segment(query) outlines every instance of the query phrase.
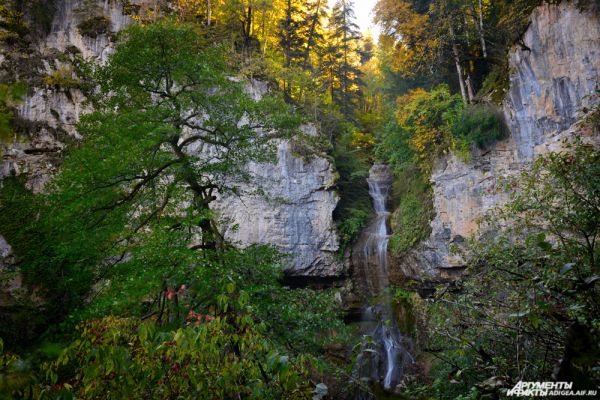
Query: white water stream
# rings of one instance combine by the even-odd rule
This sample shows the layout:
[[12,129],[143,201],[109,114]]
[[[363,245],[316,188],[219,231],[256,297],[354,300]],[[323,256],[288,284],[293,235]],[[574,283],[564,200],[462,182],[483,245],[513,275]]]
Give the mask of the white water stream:
[[362,276],[369,296],[372,300],[371,304],[363,309],[362,320],[365,325],[365,333],[363,337],[361,352],[357,360],[357,372],[359,378],[379,382],[386,391],[391,391],[399,384],[402,378],[404,359],[410,359],[410,355],[403,344],[404,340],[399,330],[393,311],[391,294],[389,293],[388,248],[389,237],[388,220],[390,214],[387,209],[392,179],[388,169],[385,165],[373,165],[368,180],[370,195],[372,199],[376,216],[362,234],[357,248],[359,253],[355,259],[355,263],[359,263],[358,268],[362,270]]

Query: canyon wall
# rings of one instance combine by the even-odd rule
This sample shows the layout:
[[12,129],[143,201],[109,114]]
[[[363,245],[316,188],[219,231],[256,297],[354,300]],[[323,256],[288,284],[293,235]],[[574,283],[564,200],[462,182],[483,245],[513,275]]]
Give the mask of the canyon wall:
[[[44,84],[42,78],[60,70],[68,70],[75,53],[99,63],[105,62],[113,49],[114,34],[130,23],[131,17],[124,15],[122,2],[103,0],[92,2],[93,13],[87,12],[85,7],[90,7],[90,2],[82,0],[56,0],[54,8],[54,15],[48,34],[43,38],[32,38],[27,55],[16,51],[4,51],[0,61],[0,76],[3,81],[27,80],[30,84],[26,98],[18,107],[19,135],[1,144],[0,182],[3,177],[14,175],[26,175],[28,187],[39,193],[59,166],[61,155],[69,141],[80,139],[75,126],[81,115],[86,112],[85,98],[76,85],[65,87],[50,87]],[[257,176],[257,184],[264,192],[264,196],[246,194],[238,198],[226,198],[218,208],[226,238],[245,246],[252,244],[272,244],[289,255],[284,267],[289,275],[317,277],[337,277],[344,273],[343,263],[337,262],[338,238],[332,216],[338,200],[334,187],[336,175],[332,163],[322,154],[314,154],[307,158],[294,154],[291,142],[283,141],[277,143],[278,160],[271,164],[252,164],[247,167]],[[82,34],[77,26],[92,15],[103,15],[109,22],[108,31],[91,37]],[[266,95],[266,85],[254,81],[248,88],[254,97]],[[10,247],[0,236],[0,254],[4,260],[10,254]],[[303,129],[314,135],[319,134],[312,125]],[[143,6],[148,0],[128,2]]]
[[523,37],[523,44],[515,45],[509,52],[510,87],[501,108],[511,133],[509,137],[484,151],[478,150],[472,157],[472,161],[466,165],[453,155],[439,161],[431,177],[433,187],[435,216],[431,224],[432,231],[430,237],[395,263],[406,277],[452,277],[466,265],[462,252],[466,239],[478,234],[477,220],[492,208],[502,205],[507,199],[506,193],[499,188],[499,182],[504,178],[516,175],[527,168],[537,155],[560,149],[563,140],[577,136],[591,136],[592,132],[577,125],[582,110],[598,102],[598,95],[594,95],[600,84],[600,12],[594,6],[582,11],[572,2],[564,1],[559,4],[543,4],[532,13],[530,25]]

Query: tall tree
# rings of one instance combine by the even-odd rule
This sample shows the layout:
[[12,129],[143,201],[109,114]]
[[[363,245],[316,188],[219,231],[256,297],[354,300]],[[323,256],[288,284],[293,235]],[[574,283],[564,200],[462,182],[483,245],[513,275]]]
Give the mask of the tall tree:
[[348,117],[352,115],[353,106],[357,101],[360,90],[360,77],[361,73],[358,65],[360,58],[358,53],[360,36],[355,19],[352,0],[339,0],[334,5],[329,22],[326,55],[323,65],[326,73],[329,77],[329,89],[332,103],[337,104],[344,115]]
[[301,29],[304,23],[301,2],[297,0],[285,0],[285,10],[284,17],[280,22],[280,46],[284,55],[284,66],[288,72],[287,79],[284,80],[284,92],[288,100],[292,98],[292,82],[290,70],[291,68],[301,62],[306,44],[305,39],[302,34]]
[[303,59],[303,68],[307,69],[309,65],[311,53],[318,46],[323,46],[321,42],[325,39],[324,32],[323,22],[327,16],[327,0],[305,0],[306,12],[305,22],[304,26],[306,30],[306,44]]
[[412,78],[419,74],[431,73],[431,66],[435,64],[436,57],[439,52],[441,43],[433,34],[433,25],[427,12],[429,6],[423,7],[425,12],[418,12],[415,6],[408,0],[378,0],[374,10],[375,21],[383,27],[383,44],[388,49],[393,49],[395,54],[392,66],[402,76]]
[[[192,26],[159,22],[146,26],[131,26],[122,36],[123,40],[105,65],[97,67],[94,76],[99,86],[93,101],[95,111],[83,117],[77,128],[84,138],[66,158],[48,196],[48,207],[53,211],[35,222],[36,229],[46,230],[47,240],[23,262],[33,271],[61,271],[67,266],[73,270],[92,271],[118,249],[126,251],[137,243],[133,238],[158,226],[169,231],[183,231],[197,243],[196,248],[208,251],[220,247],[221,241],[211,207],[218,195],[239,191],[239,184],[252,178],[243,167],[250,160],[269,161],[273,156],[270,140],[273,136],[291,134],[297,124],[296,118],[279,97],[270,96],[259,102],[250,99],[241,85],[230,79],[220,48],[206,47]],[[56,276],[70,276],[56,272]],[[69,294],[61,293],[59,299]]]
[[[417,74],[434,74],[438,72],[431,65],[441,66],[452,60],[461,94],[465,102],[472,102],[475,96],[474,79],[477,54],[483,53],[487,57],[487,48],[483,34],[484,1],[475,5],[473,0],[379,0],[375,10],[376,20],[382,24],[385,34],[394,40],[397,53],[397,69],[402,74],[413,77]],[[479,35],[480,41],[471,40]]]

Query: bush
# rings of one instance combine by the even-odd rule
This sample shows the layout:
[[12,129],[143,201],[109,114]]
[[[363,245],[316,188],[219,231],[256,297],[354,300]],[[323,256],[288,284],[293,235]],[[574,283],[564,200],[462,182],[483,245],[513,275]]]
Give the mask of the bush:
[[508,136],[508,132],[502,116],[500,112],[486,105],[470,105],[465,107],[455,121],[452,127],[452,132],[455,142],[455,148],[464,158],[468,158],[470,147],[474,145],[481,149],[485,148],[499,140],[506,138]]
[[97,38],[100,34],[105,34],[109,31],[110,25],[110,20],[103,16],[96,16],[83,21],[78,25],[78,29],[81,35],[86,36],[93,38]]
[[344,211],[346,216],[337,224],[338,232],[340,236],[342,244],[340,252],[340,257],[344,255],[345,251],[358,236],[366,225],[369,219],[372,215],[372,213],[360,209],[350,208]]
[[0,5],[0,41],[10,44],[24,43],[24,37],[29,33],[29,29],[27,25],[22,12],[13,10],[11,6],[6,6],[3,1]]
[[433,216],[432,196],[431,189],[427,181],[416,166],[406,165],[401,171],[397,171],[395,176],[393,190],[396,207],[391,219],[392,235],[390,242],[390,248],[393,253],[400,254],[410,249],[428,236],[431,230],[430,223]]
[[451,136],[450,131],[453,124],[463,107],[463,102],[459,95],[451,95],[448,85],[439,85],[428,92],[422,89],[416,89],[397,99],[398,111],[396,115],[399,127],[408,134],[408,143],[418,162],[419,167],[424,173],[429,174],[436,159],[447,151],[451,143]]
[[[108,317],[98,321],[89,321],[80,326],[80,338],[70,344],[55,362],[45,365],[44,369],[52,388],[46,398],[73,396],[82,399],[126,398],[131,399],[159,398],[164,399],[203,399],[226,398],[269,399],[273,398],[300,399],[310,399],[312,390],[302,359],[294,360],[278,351],[264,336],[261,329],[249,316],[241,314],[203,315],[189,313],[189,326],[173,331],[163,332],[152,323],[141,323],[132,319]],[[243,293],[236,300],[231,292],[224,304],[243,306]]]
[[[465,395],[470,391],[487,388],[486,382],[498,381],[500,385],[490,389],[498,396],[501,387],[508,388],[519,380],[542,381],[551,377],[559,381],[574,382],[574,390],[597,388],[600,381],[599,321],[600,307],[598,300],[600,294],[598,256],[600,252],[597,239],[600,231],[600,207],[598,193],[600,189],[600,152],[596,148],[579,144],[568,151],[545,155],[535,161],[531,169],[507,183],[512,198],[505,207],[495,210],[487,216],[482,227],[493,233],[472,244],[468,272],[458,286],[441,290],[431,308],[429,348],[436,348],[442,362],[432,371],[436,393],[432,397],[457,397],[457,389]],[[444,385],[449,377],[455,381],[454,390]]]
[[412,135],[411,129],[400,126],[396,120],[392,118],[383,128],[378,137],[378,142],[375,148],[376,157],[389,165],[394,175],[394,180],[392,190],[394,211],[390,220],[392,232],[390,243],[390,250],[396,254],[404,253],[429,235],[430,231],[430,222],[433,216],[432,197],[431,188],[428,181],[428,172],[423,172],[423,163],[414,147],[410,144]]
[[66,89],[75,88],[79,86],[80,81],[74,77],[74,72],[72,68],[68,66],[64,66],[57,69],[50,74],[43,77],[42,80],[43,84],[47,87],[66,90]]
[[13,125],[14,117],[14,107],[23,100],[27,90],[27,85],[23,82],[17,82],[11,85],[0,84],[0,141],[10,141],[14,133]]

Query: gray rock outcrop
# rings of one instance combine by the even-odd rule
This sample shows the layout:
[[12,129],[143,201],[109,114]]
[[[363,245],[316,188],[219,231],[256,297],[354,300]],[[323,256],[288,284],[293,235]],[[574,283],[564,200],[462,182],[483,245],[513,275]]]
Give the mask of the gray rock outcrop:
[[252,244],[268,244],[273,245],[291,256],[285,264],[286,273],[293,276],[324,277],[339,276],[343,274],[343,263],[339,262],[336,257],[339,247],[338,238],[332,218],[333,212],[339,199],[335,190],[335,175],[332,165],[327,159],[318,156],[305,159],[293,154],[291,142],[284,141],[277,144],[278,161],[272,164],[252,163],[247,167],[254,177],[253,186],[264,191],[265,195],[230,196],[218,202],[217,207],[223,219],[230,222],[225,224],[224,234],[227,239],[245,246]]
[[432,174],[431,181],[433,185],[435,217],[431,224],[432,234],[417,249],[406,254],[397,264],[407,277],[452,277],[465,263],[461,250],[466,239],[478,234],[478,220],[492,208],[502,205],[507,199],[506,193],[499,189],[499,181],[524,171],[537,155],[560,149],[564,138],[592,134],[577,127],[581,110],[598,102],[598,96],[593,96],[600,83],[600,13],[596,7],[581,12],[572,1],[559,4],[543,4],[532,13],[530,26],[522,39],[526,47],[514,46],[509,53],[510,88],[502,107],[510,132],[510,137],[496,144],[486,151],[478,151],[467,165],[452,155],[440,161]]

